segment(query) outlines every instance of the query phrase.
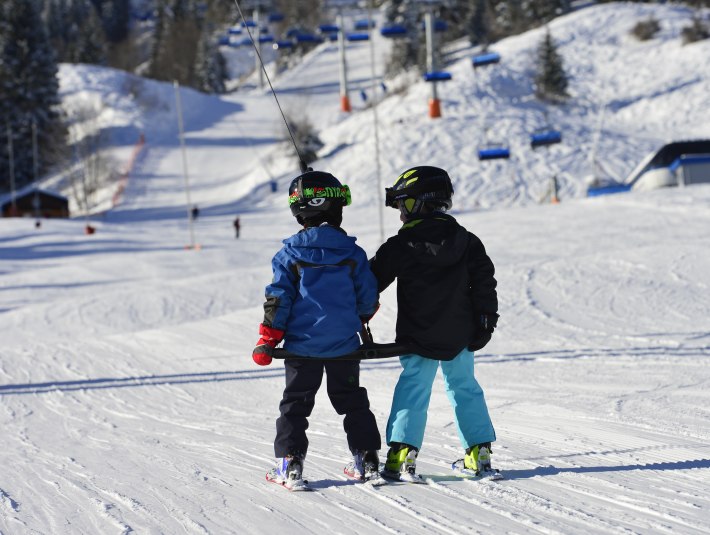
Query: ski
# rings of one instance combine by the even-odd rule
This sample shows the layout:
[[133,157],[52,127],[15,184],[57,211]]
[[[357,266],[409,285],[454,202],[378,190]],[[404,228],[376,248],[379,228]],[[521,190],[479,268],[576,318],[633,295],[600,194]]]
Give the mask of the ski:
[[307,480],[300,479],[296,480],[283,479],[275,474],[273,470],[266,473],[266,480],[273,483],[277,484],[293,492],[310,491],[313,489],[309,485]]
[[344,467],[343,471],[346,476],[352,479],[359,481],[368,486],[376,487],[388,484],[388,482],[382,475],[378,473],[369,476],[362,475],[354,469],[353,462]]
[[464,459],[458,459],[452,463],[451,467],[454,473],[457,475],[471,479],[484,481],[483,480],[497,481],[505,479],[504,474],[497,469],[486,471],[475,471],[464,467]]
[[396,481],[406,483],[418,484],[422,484],[426,483],[424,479],[419,475],[415,473],[414,474],[407,472],[403,473],[399,472],[392,472],[385,469],[382,469],[380,473],[381,477],[386,480],[392,481]]

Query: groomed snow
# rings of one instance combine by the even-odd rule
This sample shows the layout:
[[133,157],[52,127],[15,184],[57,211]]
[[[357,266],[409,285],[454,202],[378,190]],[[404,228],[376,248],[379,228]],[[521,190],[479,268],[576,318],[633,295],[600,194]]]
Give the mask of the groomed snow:
[[[172,85],[144,81],[141,96],[129,97],[132,77],[104,69],[65,65],[61,72],[63,98],[105,102],[122,155],[141,131],[148,141],[119,206],[90,219],[98,233],[84,235],[85,219],[45,220],[39,230],[27,219],[0,220],[0,533],[332,534],[591,533],[708,533],[710,513],[710,186],[701,186],[587,199],[583,197],[593,139],[602,103],[606,108],[600,147],[607,171],[622,177],[648,152],[668,140],[710,136],[710,41],[681,47],[678,32],[691,18],[687,8],[665,5],[607,4],[577,11],[550,24],[572,76],[573,103],[550,114],[564,133],[564,143],[540,154],[527,149],[529,131],[543,121],[542,108],[532,99],[529,73],[540,30],[506,40],[496,47],[505,59],[496,69],[472,73],[469,49],[449,68],[455,79],[440,88],[444,118],[434,121],[425,117],[429,87],[419,82],[379,104],[382,188],[409,166],[432,163],[449,169],[456,187],[454,216],[482,239],[498,270],[501,321],[491,343],[476,356],[476,374],[485,391],[497,434],[493,461],[508,477],[502,482],[474,482],[454,476],[447,466],[462,454],[441,379],[437,379],[419,465],[427,485],[392,484],[374,490],[346,479],[341,468],[349,460],[341,420],[320,392],[308,433],[311,442],[304,471],[316,492],[293,494],[263,479],[273,462],[274,423],[283,386],[283,364],[257,367],[250,357],[261,319],[264,287],[271,279],[270,260],[283,239],[298,229],[287,208],[285,187],[298,170],[288,155],[278,113],[267,91],[247,88],[219,99],[183,90],[191,200],[201,208],[193,233],[200,249],[191,251]],[[273,80],[286,108],[321,127],[327,156],[313,167],[333,172],[353,189],[353,205],[346,209],[344,226],[372,256],[381,241],[371,113],[359,108],[349,116],[338,113],[337,50],[324,44],[299,67]],[[396,359],[362,362],[362,379],[382,433],[400,367]],[[507,139],[515,156],[510,162],[478,162],[475,153],[484,119],[497,137]],[[377,341],[392,341],[396,312],[395,289],[389,289],[371,326]],[[368,88],[369,50],[367,43],[348,46],[352,80]],[[628,29],[651,12],[663,22],[660,36],[644,44],[629,38]],[[553,171],[562,178],[562,204],[537,204]],[[398,230],[397,213],[384,211],[385,236]],[[235,241],[231,220],[240,215],[243,236]]]

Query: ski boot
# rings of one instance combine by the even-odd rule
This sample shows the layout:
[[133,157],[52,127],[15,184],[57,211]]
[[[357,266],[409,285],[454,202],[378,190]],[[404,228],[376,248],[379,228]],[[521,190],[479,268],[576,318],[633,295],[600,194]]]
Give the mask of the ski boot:
[[469,447],[466,451],[464,458],[454,463],[451,467],[467,475],[471,475],[479,479],[490,479],[495,480],[502,479],[503,475],[497,469],[493,469],[491,463],[491,455],[492,451],[490,442]]
[[269,471],[266,475],[267,480],[281,485],[292,491],[309,490],[306,482],[302,477],[303,467],[305,455],[294,453],[281,458],[277,459],[276,466]]
[[416,461],[418,449],[411,445],[399,443],[392,443],[390,448],[382,475],[387,478],[403,481],[418,483],[423,482],[422,478],[416,474]]
[[356,450],[353,454],[353,460],[345,466],[344,471],[345,475],[354,479],[366,482],[374,486],[378,486],[387,483],[380,475],[379,470],[379,458],[376,450]]

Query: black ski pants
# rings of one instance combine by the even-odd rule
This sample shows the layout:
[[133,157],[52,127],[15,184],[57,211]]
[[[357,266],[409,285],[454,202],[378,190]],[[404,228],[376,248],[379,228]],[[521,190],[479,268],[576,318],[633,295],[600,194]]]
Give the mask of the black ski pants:
[[294,359],[285,361],[285,373],[286,385],[280,405],[280,416],[276,422],[276,437],[274,445],[275,456],[279,458],[294,453],[306,454],[308,447],[308,440],[306,434],[308,419],[314,407],[316,394],[322,382],[324,370],[326,374],[327,392],[333,407],[339,415],[345,415],[343,425],[351,452],[357,450],[379,450],[381,446],[381,439],[374,414],[370,411],[367,390],[359,385],[360,361],[316,359]]

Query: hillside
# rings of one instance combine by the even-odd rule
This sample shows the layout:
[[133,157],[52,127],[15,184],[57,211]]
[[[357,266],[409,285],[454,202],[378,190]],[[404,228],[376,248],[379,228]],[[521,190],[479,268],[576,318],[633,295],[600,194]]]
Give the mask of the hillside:
[[[345,479],[341,468],[349,460],[341,420],[320,391],[310,423],[306,476],[316,491],[296,495],[263,480],[273,461],[274,424],[283,387],[283,363],[257,368],[250,355],[263,314],[264,287],[271,279],[270,260],[285,238],[299,229],[287,209],[286,186],[296,172],[271,94],[254,86],[220,98],[182,89],[191,201],[201,208],[193,230],[199,250],[185,248],[190,239],[182,155],[177,137],[173,87],[98,68],[62,66],[64,103],[101,102],[105,107],[101,120],[112,129],[119,160],[127,156],[141,131],[147,142],[118,205],[91,219],[98,233],[84,236],[84,219],[44,220],[40,230],[24,219],[0,220],[0,423],[4,432],[0,460],[0,533],[193,533],[197,534],[346,533],[456,534],[465,533],[706,533],[708,526],[710,471],[710,287],[706,271],[710,261],[710,186],[583,198],[590,151],[602,104],[606,106],[599,148],[609,173],[623,177],[645,153],[667,139],[709,135],[710,43],[681,47],[677,30],[689,19],[686,9],[668,5],[607,4],[577,11],[550,24],[572,76],[573,102],[550,117],[564,131],[564,144],[535,155],[527,147],[529,131],[543,122],[542,109],[531,98],[529,70],[540,30],[509,39],[495,47],[506,59],[493,70],[472,72],[469,49],[448,67],[455,79],[441,88],[444,118],[434,121],[426,117],[427,85],[414,80],[379,104],[383,188],[411,164],[446,166],[455,180],[454,216],[483,240],[497,270],[501,320],[491,343],[476,355],[476,374],[485,391],[498,438],[493,460],[506,474],[505,482],[475,482],[453,476],[448,465],[462,454],[441,380],[436,380],[419,467],[426,485],[388,485],[375,490]],[[371,112],[338,113],[337,52],[326,44],[273,82],[287,110],[308,115],[327,143],[315,168],[332,171],[353,189],[353,204],[345,210],[344,226],[372,256],[381,242]],[[394,359],[363,362],[361,380],[383,434],[400,365]],[[495,135],[509,140],[514,157],[508,162],[479,162],[475,156],[485,115]],[[376,341],[391,341],[397,314],[394,288],[382,293],[382,307],[371,323]],[[630,39],[627,29],[650,12],[663,21],[661,36],[645,44]],[[353,81],[366,85],[370,70],[367,44],[348,47]],[[562,204],[539,206],[538,198],[553,170],[563,178]],[[395,210],[382,211],[387,236],[400,227]],[[242,236],[235,240],[231,221],[240,215]]]

